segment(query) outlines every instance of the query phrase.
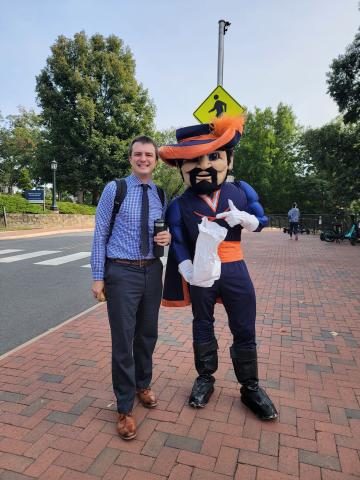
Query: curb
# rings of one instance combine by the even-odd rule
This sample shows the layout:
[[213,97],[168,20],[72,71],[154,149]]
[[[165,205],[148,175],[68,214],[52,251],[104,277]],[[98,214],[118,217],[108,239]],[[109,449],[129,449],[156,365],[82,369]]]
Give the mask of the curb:
[[44,332],[20,345],[5,353],[0,356],[0,361],[15,352],[33,343],[39,339],[46,336],[51,333],[57,330],[63,326],[71,322],[84,315],[89,313],[104,304],[103,303],[99,303],[95,305],[66,320],[56,326],[51,328]]

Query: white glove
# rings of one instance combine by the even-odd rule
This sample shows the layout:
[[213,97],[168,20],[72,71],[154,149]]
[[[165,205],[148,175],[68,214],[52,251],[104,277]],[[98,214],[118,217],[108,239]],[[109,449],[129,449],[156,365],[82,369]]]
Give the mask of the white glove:
[[259,221],[254,214],[252,215],[244,211],[241,211],[236,208],[231,199],[228,200],[230,211],[224,212],[216,215],[216,219],[220,219],[224,218],[227,223],[228,223],[230,227],[233,227],[240,224],[244,228],[252,232],[256,230],[259,225]]
[[181,275],[182,275],[186,282],[191,283],[193,276],[193,265],[190,259],[188,259],[183,261],[178,265],[178,269]]

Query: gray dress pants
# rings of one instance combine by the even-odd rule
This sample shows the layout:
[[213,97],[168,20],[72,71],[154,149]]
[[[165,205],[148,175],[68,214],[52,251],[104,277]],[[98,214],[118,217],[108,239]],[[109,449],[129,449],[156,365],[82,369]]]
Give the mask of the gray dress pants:
[[139,266],[115,263],[107,261],[105,272],[105,288],[112,343],[112,375],[113,387],[117,402],[118,413],[127,413],[132,410],[137,388],[146,388],[150,386],[152,375],[152,355],[154,351],[158,334],[158,317],[162,293],[162,277],[163,265],[158,258],[154,263],[147,266]]

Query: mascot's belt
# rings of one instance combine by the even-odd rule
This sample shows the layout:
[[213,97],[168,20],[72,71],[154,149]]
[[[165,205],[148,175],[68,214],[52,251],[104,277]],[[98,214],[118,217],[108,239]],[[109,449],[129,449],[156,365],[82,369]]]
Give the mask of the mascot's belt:
[[238,261],[243,260],[244,257],[240,241],[222,241],[218,247],[218,253],[221,263],[226,263]]

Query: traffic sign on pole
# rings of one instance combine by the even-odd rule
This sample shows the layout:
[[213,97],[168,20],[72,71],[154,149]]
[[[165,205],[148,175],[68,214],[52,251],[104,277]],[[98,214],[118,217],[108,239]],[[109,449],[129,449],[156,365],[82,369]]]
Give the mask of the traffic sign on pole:
[[234,99],[222,86],[218,85],[194,112],[193,114],[200,123],[208,123],[212,121],[214,117],[219,117],[224,114],[233,116],[242,114],[246,109]]

